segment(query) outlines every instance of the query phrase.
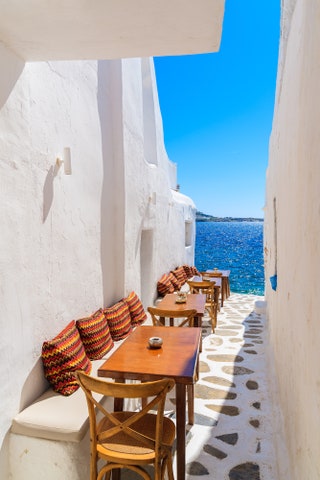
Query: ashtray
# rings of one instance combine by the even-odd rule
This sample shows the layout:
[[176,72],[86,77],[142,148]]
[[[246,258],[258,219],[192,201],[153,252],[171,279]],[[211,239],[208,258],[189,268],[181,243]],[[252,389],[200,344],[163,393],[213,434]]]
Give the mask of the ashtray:
[[163,341],[161,337],[150,337],[149,340],[149,347],[152,349],[158,349],[162,347]]
[[186,293],[181,293],[180,291],[177,295],[177,297],[175,301],[175,303],[186,303],[187,299],[187,297]]

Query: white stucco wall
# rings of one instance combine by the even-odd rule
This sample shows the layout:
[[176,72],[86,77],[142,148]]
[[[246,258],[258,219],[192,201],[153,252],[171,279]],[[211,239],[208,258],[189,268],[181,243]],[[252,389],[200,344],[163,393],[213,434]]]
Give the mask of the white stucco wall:
[[[320,235],[320,98],[319,94],[320,74],[319,54],[320,36],[320,3],[316,0],[284,0],[282,7],[282,33],[276,104],[272,136],[270,144],[270,160],[267,175],[267,188],[265,226],[266,266],[266,279],[271,352],[274,361],[277,378],[277,393],[282,413],[283,431],[275,424],[275,437],[278,441],[279,451],[280,478],[290,478],[294,480],[308,479],[313,480],[320,478],[320,431],[318,422],[320,411],[320,376],[319,365],[320,335],[319,322],[320,300],[318,282],[320,259],[319,239]],[[277,271],[278,281],[277,291],[270,289],[269,277]],[[282,455],[284,443],[287,447],[291,467],[284,463]]]
[[[151,164],[145,159],[143,101],[150,101],[143,95],[141,59],[101,61],[23,63],[2,46],[0,52],[1,71],[6,73],[0,78],[0,259],[1,385],[0,446],[9,428],[12,417],[38,394],[39,364],[42,342],[55,335],[71,320],[90,314],[103,305],[110,305],[133,290],[143,297],[146,306],[154,301],[156,280],[163,273],[187,261],[193,264],[194,244],[185,248],[185,221],[194,222],[195,209],[191,199],[171,191],[172,169],[163,146],[163,135],[152,61],[144,58],[144,64],[149,66],[154,103],[153,108],[156,164]],[[54,163],[65,147],[71,148],[72,176],[67,176]],[[4,478],[7,445],[4,441],[0,454],[0,477]]]

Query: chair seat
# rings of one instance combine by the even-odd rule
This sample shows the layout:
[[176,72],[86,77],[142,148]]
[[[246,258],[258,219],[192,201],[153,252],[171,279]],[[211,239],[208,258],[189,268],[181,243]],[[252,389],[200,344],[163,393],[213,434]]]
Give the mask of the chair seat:
[[[110,461],[114,461],[121,452],[122,460],[126,459],[130,463],[140,461],[144,463],[149,463],[151,459],[155,457],[155,453],[153,449],[147,447],[144,442],[126,433],[122,432],[115,435],[107,441],[101,443],[98,447],[99,454]],[[147,437],[155,440],[154,435],[156,428],[156,424],[157,416],[153,414],[147,414],[142,418],[131,425],[136,432],[140,432],[143,437]],[[163,421],[163,434],[162,443],[171,447],[175,438],[175,423],[170,419],[164,416]],[[113,424],[105,417],[99,424],[97,429],[98,437],[100,432],[106,431],[113,427]],[[113,416],[122,422],[133,416],[134,412],[116,412]]]

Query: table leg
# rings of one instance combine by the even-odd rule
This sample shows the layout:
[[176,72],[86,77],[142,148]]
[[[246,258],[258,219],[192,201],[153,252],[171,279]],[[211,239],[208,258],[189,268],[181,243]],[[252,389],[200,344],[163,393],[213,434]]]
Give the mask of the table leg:
[[221,305],[223,308],[224,301],[227,297],[227,277],[222,277],[221,286],[222,290],[221,295]]
[[[115,396],[114,401],[114,411],[123,411],[124,403],[124,399],[122,398],[116,398]],[[120,383],[125,383],[125,379],[117,379],[117,382]]]
[[177,447],[176,457],[177,461],[177,480],[185,480],[186,446],[186,387],[184,384],[176,383],[176,425]]
[[[198,327],[202,328],[202,316],[198,315],[196,316],[194,316],[194,327]],[[200,348],[200,352],[202,352],[202,334],[201,332]]]
[[194,423],[194,384],[187,386],[188,412],[188,423],[191,425],[195,424]]

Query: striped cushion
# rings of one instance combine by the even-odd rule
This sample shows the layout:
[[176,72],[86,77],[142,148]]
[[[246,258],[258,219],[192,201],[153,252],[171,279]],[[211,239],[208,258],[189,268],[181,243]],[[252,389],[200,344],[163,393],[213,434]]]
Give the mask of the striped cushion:
[[187,278],[183,267],[179,267],[172,271],[173,274],[180,283],[180,287],[179,288],[186,282]]
[[193,267],[190,267],[193,275],[198,276],[200,276],[200,272],[198,270],[195,266],[191,266]]
[[42,348],[42,357],[44,368],[44,375],[52,386],[53,390],[65,396],[69,396],[79,388],[76,378],[73,373],[77,370],[82,370],[88,374],[91,372],[91,362],[87,356],[74,320],[68,324],[64,330],[51,340],[44,342]]
[[159,295],[163,296],[168,293],[173,293],[174,291],[174,287],[171,282],[168,274],[163,274],[161,278],[159,280],[157,284],[157,288]]
[[108,323],[111,335],[114,341],[117,341],[127,337],[132,330],[131,320],[129,308],[127,303],[123,299],[114,305],[103,310]]
[[193,275],[191,268],[189,265],[185,264],[186,265],[183,265],[184,270],[187,276],[187,279],[191,278]]
[[135,292],[131,292],[125,299],[125,300],[128,305],[130,313],[131,319],[131,323],[133,327],[137,326],[144,322],[147,318],[147,316],[143,307],[142,303],[139,298],[137,294]]
[[78,328],[86,353],[90,360],[95,360],[103,358],[106,353],[114,346],[113,342],[107,321],[104,315],[103,311],[99,310],[88,318],[83,318],[76,321],[76,327]]
[[181,287],[181,283],[175,276],[171,271],[168,275],[169,275],[169,278],[172,284],[173,285],[175,290],[179,290]]

